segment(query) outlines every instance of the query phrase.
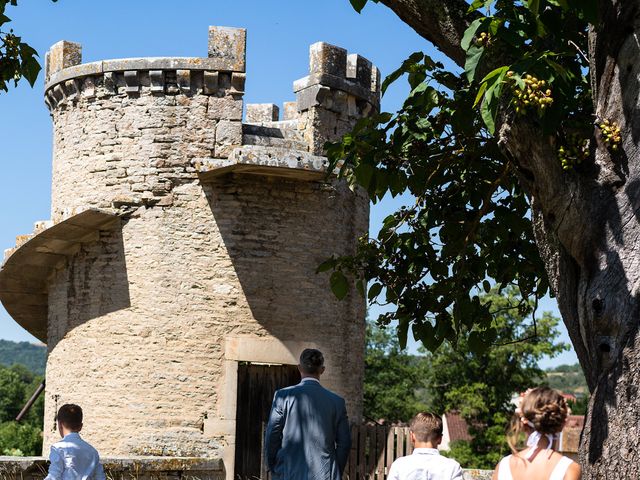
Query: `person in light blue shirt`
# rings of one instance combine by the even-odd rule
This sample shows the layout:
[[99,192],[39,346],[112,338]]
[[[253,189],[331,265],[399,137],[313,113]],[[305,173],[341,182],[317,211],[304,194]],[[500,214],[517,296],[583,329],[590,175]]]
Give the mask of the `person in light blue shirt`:
[[275,394],[265,436],[265,458],[273,480],[340,480],[348,459],[351,443],[350,431],[344,399],[321,386],[319,380],[325,369],[323,355],[319,350],[307,349],[302,352],[298,368],[302,377],[300,384],[279,390]]
[[410,421],[410,438],[414,446],[413,454],[395,459],[390,468],[386,480],[463,480],[463,473],[460,464],[452,459],[440,455],[437,447],[442,442],[443,428],[443,423],[440,416],[429,412],[420,412]]
[[50,455],[50,465],[48,474],[45,480],[107,480],[96,449],[82,439],[79,434],[83,425],[83,412],[79,406],[72,404],[65,404],[59,410],[57,416],[58,427],[62,440],[51,446]]

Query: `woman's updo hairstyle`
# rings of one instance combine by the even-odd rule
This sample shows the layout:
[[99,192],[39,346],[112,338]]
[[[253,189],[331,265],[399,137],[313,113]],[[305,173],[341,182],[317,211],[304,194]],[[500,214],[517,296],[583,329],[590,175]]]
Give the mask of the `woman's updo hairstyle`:
[[559,433],[563,429],[569,410],[566,401],[562,395],[557,391],[547,387],[539,387],[530,391],[523,399],[521,407],[521,416],[533,423],[535,430],[543,434],[554,434]]
[[521,434],[525,432],[525,420],[531,422],[535,430],[543,434],[555,434],[561,432],[564,426],[570,410],[563,396],[557,391],[547,387],[537,387],[529,391],[524,395],[511,423],[511,427],[508,436],[508,442],[513,452],[517,452],[516,445],[519,443]]

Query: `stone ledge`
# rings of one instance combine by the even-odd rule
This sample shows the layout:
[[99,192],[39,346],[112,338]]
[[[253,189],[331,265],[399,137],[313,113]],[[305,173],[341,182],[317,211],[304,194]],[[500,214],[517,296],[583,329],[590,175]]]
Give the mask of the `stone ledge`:
[[[109,478],[133,480],[160,479],[170,478],[174,480],[223,480],[225,473],[222,459],[217,458],[171,457],[130,457],[114,458],[104,457],[102,461]],[[46,475],[48,463],[44,457],[0,457],[0,479],[5,480],[42,480]],[[465,469],[463,475],[464,480],[491,480],[492,471],[472,469]]]
[[300,180],[321,180],[325,178],[327,173],[327,158],[300,151],[285,148],[258,146],[253,145],[235,148],[227,158],[196,158],[192,162],[203,182],[227,173],[244,173],[283,177]]
[[[171,478],[173,480],[187,479],[210,480],[222,480],[225,476],[222,458],[174,457],[106,457],[101,460],[108,478],[117,479],[125,478],[138,480]],[[0,457],[0,479],[5,480],[40,480],[44,478],[48,469],[48,460],[43,457]]]
[[70,79],[93,75],[98,75],[109,72],[161,70],[184,70],[207,71],[234,72],[243,73],[244,68],[230,68],[225,59],[221,58],[186,57],[149,57],[147,58],[131,58],[107,60],[81,64],[65,68],[49,77],[45,85],[45,91],[60,83]]
[[46,343],[47,337],[48,293],[48,278],[55,268],[78,251],[81,245],[98,239],[99,231],[115,228],[119,219],[114,212],[95,209],[87,209],[70,213],[62,220],[56,223],[40,222],[36,224],[35,233],[31,235],[18,237],[15,248],[6,250],[4,261],[0,270],[0,300],[14,320],[38,339]]

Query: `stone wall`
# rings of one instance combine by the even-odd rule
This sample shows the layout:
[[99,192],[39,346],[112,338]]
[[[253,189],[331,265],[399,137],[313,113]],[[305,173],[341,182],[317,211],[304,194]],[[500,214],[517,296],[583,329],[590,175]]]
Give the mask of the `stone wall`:
[[[219,480],[225,477],[221,463],[209,460],[194,458],[176,458],[172,459],[154,458],[107,459],[103,461],[107,475],[110,480]],[[0,480],[44,480],[48,466],[45,459],[40,457],[0,457]],[[463,472],[463,480],[491,480],[492,471],[468,469]]]
[[[222,461],[198,458],[179,458],[143,457],[125,459],[117,458],[106,458],[102,461],[108,480],[220,480],[225,478],[224,467]],[[43,480],[46,476],[48,468],[48,462],[43,457],[0,457],[0,480]]]

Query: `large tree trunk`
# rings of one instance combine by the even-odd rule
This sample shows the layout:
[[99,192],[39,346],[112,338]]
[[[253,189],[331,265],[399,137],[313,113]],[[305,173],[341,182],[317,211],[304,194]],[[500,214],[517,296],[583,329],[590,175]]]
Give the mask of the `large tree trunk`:
[[[501,147],[518,168],[518,175],[531,200],[536,238],[559,307],[592,394],[581,442],[581,461],[584,479],[640,479],[640,346],[640,141],[640,63],[639,0],[601,0],[599,13],[600,24],[590,32],[590,58],[594,105],[595,156],[590,169],[563,171],[557,157],[554,139],[543,135],[535,124],[505,118],[499,132]],[[460,38],[465,23],[460,18],[442,21],[443,12],[452,15],[461,8],[460,0],[446,0],[447,8],[441,7],[412,16],[412,11],[435,3],[430,0],[381,0],[419,33],[433,42],[460,64],[456,45],[444,45],[448,39]],[[602,142],[596,125],[606,118],[621,127],[623,141],[620,150],[612,155]],[[422,34],[425,27],[442,29],[439,33]]]

